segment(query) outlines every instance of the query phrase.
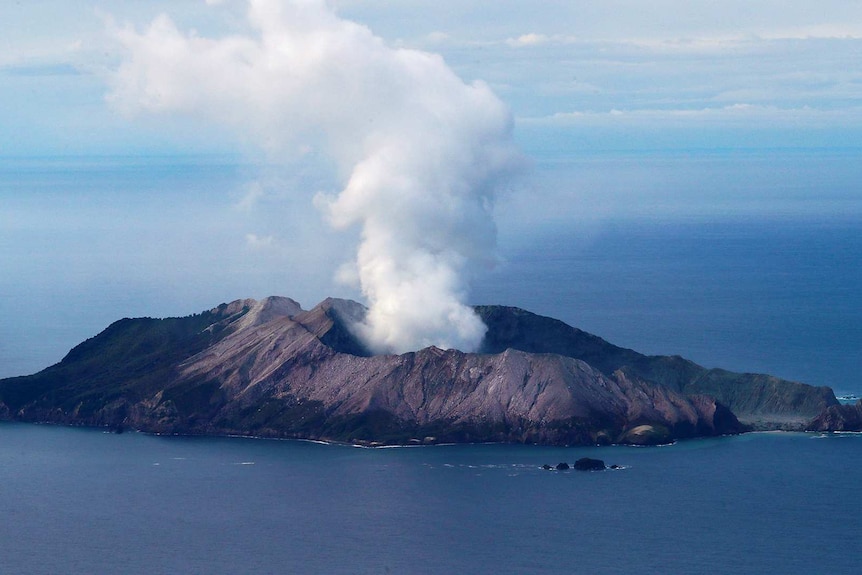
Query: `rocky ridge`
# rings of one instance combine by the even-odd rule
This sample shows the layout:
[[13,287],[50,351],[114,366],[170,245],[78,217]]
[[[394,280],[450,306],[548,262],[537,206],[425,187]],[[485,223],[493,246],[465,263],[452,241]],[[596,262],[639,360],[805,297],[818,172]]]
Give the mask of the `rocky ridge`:
[[745,419],[766,427],[800,426],[837,402],[830,390],[764,376],[708,370],[679,357],[649,357],[613,345],[563,323],[514,308],[487,306],[475,308],[489,329],[482,351],[471,354],[431,347],[402,355],[371,355],[351,332],[350,326],[364,315],[364,306],[347,300],[328,299],[307,312],[289,298],[271,297],[260,301],[239,300],[187,318],[119,320],[95,337],[77,346],[58,364],[31,376],[0,380],[0,417],[18,420],[129,427],[156,433],[231,434],[335,440],[370,444],[487,441],[552,444],[661,443],[679,438],[737,433],[749,429]]

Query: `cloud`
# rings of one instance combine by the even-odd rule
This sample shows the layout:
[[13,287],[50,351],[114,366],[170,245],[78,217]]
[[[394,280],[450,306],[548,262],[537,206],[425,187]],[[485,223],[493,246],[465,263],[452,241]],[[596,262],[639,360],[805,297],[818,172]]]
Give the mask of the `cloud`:
[[744,103],[737,103],[718,107],[683,109],[648,109],[626,110],[612,109],[606,112],[584,111],[560,112],[545,117],[523,118],[518,121],[525,125],[545,125],[550,126],[610,124],[662,124],[667,127],[689,124],[693,127],[708,125],[717,125],[729,127],[733,124],[749,127],[754,123],[764,124],[787,125],[791,124],[816,126],[833,125],[862,125],[862,106],[839,110],[820,109],[809,107],[792,108]]
[[236,204],[236,207],[241,210],[247,212],[253,210],[258,204],[260,200],[264,198],[266,194],[264,186],[259,180],[246,184],[243,195]]
[[550,42],[552,40],[550,37],[543,34],[531,33],[521,35],[516,38],[510,38],[505,41],[506,44],[512,47],[518,47],[533,46]]
[[446,42],[450,40],[449,36],[446,32],[440,31],[434,31],[427,34],[424,39],[426,43],[431,44],[441,44]]
[[250,233],[245,236],[247,246],[253,250],[259,250],[272,248],[275,244],[275,239],[274,235],[260,236],[256,234]]
[[[253,33],[212,38],[181,31],[167,15],[158,16],[142,33],[128,26],[114,32],[128,54],[114,75],[110,101],[127,114],[185,114],[229,125],[242,137],[263,147],[275,161],[294,162],[308,149],[326,149],[342,177],[339,193],[318,194],[316,201],[336,229],[359,228],[361,239],[354,266],[362,289],[370,305],[367,323],[359,328],[371,346],[378,351],[405,351],[431,345],[471,350],[479,344],[486,328],[465,302],[473,269],[493,263],[496,235],[492,212],[496,192],[520,161],[512,141],[512,119],[506,106],[482,82],[463,83],[437,54],[392,48],[364,26],[339,18],[320,0],[251,0],[247,17]],[[248,236],[250,246],[265,243],[265,238]],[[251,205],[257,197],[252,189],[246,203]]]

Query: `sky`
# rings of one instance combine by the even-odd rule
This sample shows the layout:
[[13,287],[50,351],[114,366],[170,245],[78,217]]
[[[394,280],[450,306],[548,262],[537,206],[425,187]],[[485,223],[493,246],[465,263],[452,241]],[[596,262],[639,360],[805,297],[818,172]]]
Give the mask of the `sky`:
[[[592,152],[699,149],[828,148],[857,147],[862,121],[860,55],[862,48],[862,7],[851,1],[721,1],[503,1],[499,2],[341,1],[331,3],[341,16],[367,26],[393,47],[409,47],[441,54],[456,73],[467,82],[482,78],[511,109],[518,123],[518,138],[526,150],[540,156]],[[0,97],[5,104],[0,115],[0,155],[93,154],[237,151],[238,142],[182,120],[132,123],[105,104],[107,78],[123,58],[122,47],[110,31],[117,26],[146,27],[159,13],[168,13],[181,29],[212,37],[248,32],[244,3],[191,1],[66,2],[40,0],[4,3],[0,32]]]
[[[537,230],[582,230],[585,237],[620,219],[849,216],[862,214],[862,64],[862,4],[851,1],[527,1],[333,0],[329,4],[341,19],[366,27],[391,51],[405,49],[439,55],[465,86],[483,85],[511,114],[513,141],[523,160],[508,178],[495,183],[493,221],[501,258]],[[358,272],[347,267],[366,232],[355,225],[334,231],[319,198],[335,198],[353,167],[339,164],[338,154],[272,146],[273,138],[186,107],[154,111],[117,97],[118,72],[129,59],[128,35],[143,36],[160,14],[168,14],[181,37],[217,40],[255,36],[245,1],[65,1],[4,2],[0,10],[0,253],[0,293],[5,301],[0,336],[0,376],[32,370],[120,316],[185,314],[236,298],[283,294],[312,305],[329,294],[362,299],[362,288],[332,279]],[[35,302],[40,310],[27,326],[12,317]],[[50,342],[40,335],[48,325],[55,331]]]

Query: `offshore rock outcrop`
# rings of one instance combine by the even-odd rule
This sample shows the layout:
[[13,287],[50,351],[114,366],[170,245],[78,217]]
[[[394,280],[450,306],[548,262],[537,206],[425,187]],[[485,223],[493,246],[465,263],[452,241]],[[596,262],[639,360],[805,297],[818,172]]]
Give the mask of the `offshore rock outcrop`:
[[[400,355],[372,355],[351,332],[351,325],[362,318],[366,309],[353,301],[328,299],[307,312],[289,298],[270,297],[261,301],[239,300],[187,318],[122,319],[72,350],[60,363],[34,375],[0,381],[0,417],[19,420],[128,427],[156,433],[231,434],[335,440],[370,444],[433,442],[521,442],[562,445],[606,443],[663,443],[680,438],[736,433],[747,429],[717,396],[725,397],[767,422],[772,416],[810,418],[831,404],[829,395],[817,388],[770,378],[766,384],[784,393],[784,404],[776,392],[765,399],[756,377],[707,370],[680,358],[648,357],[618,347],[559,322],[513,308],[487,306],[476,309],[489,328],[483,351],[472,354],[432,347]],[[740,385],[740,389],[724,390],[722,386]]]

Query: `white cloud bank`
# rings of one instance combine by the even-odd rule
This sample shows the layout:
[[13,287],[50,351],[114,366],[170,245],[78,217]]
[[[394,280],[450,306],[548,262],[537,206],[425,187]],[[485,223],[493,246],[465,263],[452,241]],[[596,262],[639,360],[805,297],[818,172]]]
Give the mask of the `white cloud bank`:
[[810,128],[817,128],[839,124],[856,125],[862,124],[862,110],[860,106],[838,110],[822,110],[804,106],[799,108],[782,108],[775,106],[739,103],[720,107],[690,109],[646,109],[626,110],[612,109],[606,112],[560,112],[549,116],[519,119],[521,125],[554,126],[596,125],[601,126],[662,126],[666,128],[687,126],[693,129],[707,127],[745,127],[796,126]]
[[[167,15],[158,16],[143,33],[129,27],[114,31],[128,55],[114,75],[110,101],[128,113],[190,113],[234,128],[240,136],[267,149],[276,159],[291,160],[307,151],[309,145],[325,149],[334,158],[345,185],[338,195],[317,197],[317,202],[336,228],[359,225],[361,237],[354,269],[371,309],[361,333],[375,350],[401,352],[431,345],[472,351],[481,341],[485,327],[465,302],[472,267],[493,261],[496,239],[492,210],[496,189],[519,161],[511,137],[512,121],[509,111],[484,83],[464,84],[436,54],[390,47],[366,27],[338,18],[322,0],[251,0],[247,9],[251,34],[212,38],[181,32]],[[268,243],[249,236],[250,245]]]

